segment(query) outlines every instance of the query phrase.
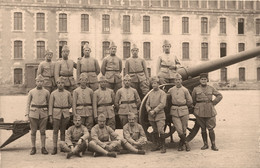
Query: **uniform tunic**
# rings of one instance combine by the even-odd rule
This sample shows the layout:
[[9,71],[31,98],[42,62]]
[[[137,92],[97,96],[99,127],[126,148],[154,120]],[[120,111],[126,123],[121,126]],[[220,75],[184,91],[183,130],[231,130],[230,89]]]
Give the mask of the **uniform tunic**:
[[37,72],[37,76],[41,74],[44,78],[44,82],[43,86],[46,87],[54,87],[55,85],[54,77],[54,73],[55,63],[51,62],[44,61],[39,64]]
[[89,133],[87,128],[83,125],[77,128],[74,124],[73,126],[69,127],[66,133],[66,136],[65,141],[68,146],[73,145],[77,143],[79,139],[81,139],[85,141],[89,138]]
[[101,69],[102,74],[105,76],[109,83],[121,83],[122,81],[122,76],[120,74],[122,71],[122,61],[119,57],[115,56],[112,56],[108,55],[110,56],[105,57],[102,64]]
[[175,77],[176,71],[176,67],[174,66],[179,65],[180,65],[180,63],[176,56],[168,54],[163,54],[165,55],[160,56],[158,60],[158,70],[157,68],[158,77],[160,78],[173,79]]
[[57,81],[58,77],[63,76],[65,80],[65,86],[73,86],[75,85],[75,81],[73,75],[74,62],[71,60],[67,60],[61,59],[63,60],[58,61],[55,66],[55,73],[54,71],[55,77],[55,81]]
[[124,124],[123,131],[123,135],[126,140],[131,144],[133,144],[135,142],[141,142],[141,144],[145,144],[147,140],[145,133],[141,125],[137,123],[134,123],[136,124],[132,127],[129,123],[125,125]]
[[126,60],[125,67],[125,73],[130,75],[131,78],[131,82],[140,82],[146,80],[148,76],[145,60],[144,62],[144,59],[139,58],[135,58],[131,57]]

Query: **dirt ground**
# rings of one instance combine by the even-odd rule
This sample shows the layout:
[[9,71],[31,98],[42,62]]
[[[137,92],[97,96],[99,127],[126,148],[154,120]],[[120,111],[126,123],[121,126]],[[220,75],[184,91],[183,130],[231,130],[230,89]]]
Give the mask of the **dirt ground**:
[[[94,158],[91,153],[85,154],[82,158],[74,157],[70,159],[66,159],[64,153],[59,153],[54,156],[50,155],[44,155],[40,154],[40,149],[39,132],[37,135],[37,154],[33,156],[28,155],[31,147],[30,138],[30,134],[27,134],[23,137],[3,148],[0,152],[0,167],[4,168],[77,168],[84,167],[101,168],[130,168],[134,167],[151,168],[168,168],[172,167],[179,168],[231,168],[260,168],[260,138],[259,134],[260,118],[260,91],[221,91],[224,98],[216,107],[218,113],[217,118],[217,126],[215,130],[216,134],[216,143],[219,149],[218,153],[209,149],[204,151],[200,150],[202,143],[200,132],[197,135],[190,143],[191,149],[190,153],[185,151],[181,152],[177,152],[177,143],[169,143],[170,139],[167,139],[168,143],[167,153],[163,154],[159,152],[151,152],[148,148],[145,155],[135,155],[131,154],[119,155],[115,158],[100,157]],[[4,118],[6,122],[12,122],[17,119],[19,120],[23,119],[25,108],[26,96],[2,96],[0,99],[0,117]],[[10,136],[12,131],[0,130],[0,142],[1,144]],[[47,131],[47,149],[51,153],[52,143],[52,131]],[[177,142],[179,140],[176,133],[174,133],[174,141]],[[121,136],[123,130],[116,130]]]

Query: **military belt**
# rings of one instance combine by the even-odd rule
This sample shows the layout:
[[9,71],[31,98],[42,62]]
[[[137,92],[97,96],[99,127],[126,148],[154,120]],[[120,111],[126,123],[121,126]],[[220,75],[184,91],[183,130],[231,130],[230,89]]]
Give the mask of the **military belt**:
[[136,101],[134,100],[130,101],[122,101],[121,104],[129,104],[136,103]]
[[65,109],[69,109],[72,108],[68,106],[64,107],[55,107],[55,106],[52,108]]
[[48,105],[36,105],[32,104],[31,107],[40,108],[48,108]]
[[59,75],[62,77],[70,77],[74,75],[72,75]]
[[95,71],[83,71],[80,73],[86,73],[93,72],[97,72]]
[[165,65],[161,65],[162,68],[167,68],[171,70],[175,69],[176,71],[176,66],[175,68],[170,66]]
[[213,101],[209,100],[207,101],[196,101],[196,103],[208,103]]
[[84,103],[80,104],[76,104],[76,106],[92,106],[92,104],[90,103]]
[[107,70],[106,68],[106,71],[120,71],[118,70]]
[[42,75],[43,77],[54,78],[54,76],[46,76]]
[[172,106],[183,107],[184,106],[188,106],[185,104],[180,105],[176,104],[172,104]]
[[106,106],[112,106],[113,105],[112,101],[111,103],[108,103],[98,104],[97,107]]
[[144,71],[138,71],[134,72],[129,72],[130,74],[139,73],[144,73]]

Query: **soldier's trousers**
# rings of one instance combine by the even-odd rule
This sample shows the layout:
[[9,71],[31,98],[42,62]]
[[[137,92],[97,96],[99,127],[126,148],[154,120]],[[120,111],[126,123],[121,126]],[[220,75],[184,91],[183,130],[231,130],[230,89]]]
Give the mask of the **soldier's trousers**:
[[155,133],[164,134],[164,132],[165,120],[160,120],[156,121],[149,121],[149,122],[151,125],[153,129],[154,134]]
[[[142,149],[144,145],[145,145],[147,141],[146,138],[142,137],[137,140],[135,141],[138,142],[142,145],[141,146],[137,146],[137,145],[131,143],[125,139],[124,140],[131,144],[131,145],[137,149]],[[124,142],[123,139],[122,141]]]
[[94,120],[92,116],[81,116],[81,118],[82,124],[86,126],[89,132],[90,132],[92,128],[94,125]]
[[104,155],[106,155],[108,152],[117,151],[121,148],[121,141],[119,140],[104,142],[102,143],[106,143],[105,144],[112,147],[112,150],[111,151],[107,151],[107,150],[103,148],[94,141],[93,140],[89,142],[89,148],[91,151],[100,153]]
[[[138,82],[131,82],[131,87],[135,88],[138,92],[140,90],[142,94],[142,98],[143,97],[149,92],[150,89],[149,84],[150,83],[146,80]],[[139,94],[140,96],[140,93]]]
[[158,77],[159,79],[159,81],[160,85],[170,83],[174,83],[174,79],[170,79],[162,77]]
[[118,89],[119,90],[121,87],[122,89],[122,80],[121,82],[115,83],[108,83],[107,86],[109,88],[115,91],[113,92],[116,93]]
[[178,132],[179,135],[186,134],[186,130],[188,125],[189,115],[183,115],[185,116],[178,117],[172,116],[172,120],[177,132]]
[[68,124],[70,120],[70,117],[64,118],[62,114],[62,118],[60,119],[55,119],[54,117],[53,122],[53,141],[54,147],[57,147],[58,135],[59,129],[60,131],[60,139],[61,141],[65,141],[65,131]]
[[206,128],[210,130],[215,128],[216,126],[216,119],[215,115],[214,117],[200,117],[196,116],[196,120],[200,126],[203,133],[204,132],[206,131]]
[[82,143],[78,145],[77,143],[73,143],[74,149],[74,151],[71,151],[70,147],[68,145],[65,141],[61,141],[60,143],[60,147],[63,151],[67,152],[71,152],[78,153],[86,150],[87,148],[87,143],[88,145],[87,141],[82,141]]
[[[128,115],[123,114],[119,114],[120,121],[122,126],[124,126],[127,122],[128,124]],[[137,124],[139,120],[138,121],[138,117],[139,119],[138,114],[135,114],[135,117]]]
[[115,117],[111,117],[113,118],[107,118],[106,121],[106,125],[110,127],[114,130],[116,129],[116,122]]
[[36,133],[39,127],[40,133],[41,135],[45,135],[46,128],[47,124],[48,117],[37,119],[29,117],[31,118],[29,118],[30,122],[31,134],[32,136],[36,136]]

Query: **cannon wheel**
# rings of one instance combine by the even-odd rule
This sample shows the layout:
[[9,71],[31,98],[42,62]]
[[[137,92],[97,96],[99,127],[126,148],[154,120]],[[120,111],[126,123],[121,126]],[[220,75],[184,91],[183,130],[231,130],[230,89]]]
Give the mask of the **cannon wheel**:
[[[152,133],[149,133],[148,130],[150,126],[150,124],[148,120],[148,113],[147,113],[145,105],[149,94],[150,94],[151,90],[143,99],[141,103],[139,115],[139,121],[141,125],[142,125],[148,140],[151,141],[152,141],[153,137],[152,138]],[[187,137],[187,141],[191,141],[197,134],[200,128],[197,122],[195,116],[191,113],[193,113],[193,109],[189,109],[190,115],[190,117],[187,130],[188,130],[189,133]],[[170,101],[168,97],[165,109],[166,117],[166,126],[170,126],[172,122],[171,119],[171,117],[169,113],[170,111],[170,107],[168,102]],[[175,84],[165,84],[159,86],[160,88],[167,91],[170,88]],[[170,130],[169,134],[166,137],[166,138],[172,135],[175,131],[175,127],[171,127]]]

